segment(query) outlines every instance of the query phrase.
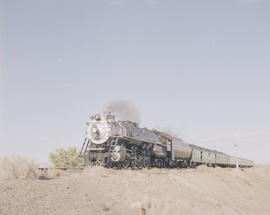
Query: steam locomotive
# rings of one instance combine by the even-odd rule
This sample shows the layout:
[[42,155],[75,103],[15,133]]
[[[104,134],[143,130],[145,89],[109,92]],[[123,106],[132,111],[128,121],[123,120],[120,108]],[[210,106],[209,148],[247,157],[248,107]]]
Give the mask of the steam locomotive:
[[139,127],[136,123],[129,121],[119,121],[115,119],[115,116],[108,112],[107,112],[102,115],[97,114],[90,117],[90,121],[87,123],[86,136],[80,152],[80,157],[82,157],[85,165],[102,165],[109,168],[129,168],[138,169],[152,167],[160,167],[173,168],[178,167],[182,168],[193,167],[204,164],[213,167],[217,166],[224,167],[251,167],[254,165],[252,161],[237,157],[213,150],[208,149],[184,142],[183,140],[172,136],[164,132]]

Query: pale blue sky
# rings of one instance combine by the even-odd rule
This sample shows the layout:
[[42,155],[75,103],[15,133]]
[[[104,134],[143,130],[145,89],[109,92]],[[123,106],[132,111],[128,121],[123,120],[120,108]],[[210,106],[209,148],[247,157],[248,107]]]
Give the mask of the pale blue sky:
[[[84,137],[85,123],[91,114],[103,111],[104,105],[113,100],[124,99],[133,101],[140,109],[142,126],[163,128],[170,127],[186,140],[202,146],[211,147],[230,153],[253,159],[257,162],[270,162],[268,154],[270,150],[270,103],[269,99],[270,81],[270,1],[260,0],[107,0],[2,0],[1,9],[2,31],[1,50],[3,54],[2,59],[1,94],[2,134],[0,156],[15,154],[36,159],[38,161],[47,161],[48,153],[59,147],[74,146],[80,147]],[[234,144],[238,144],[238,149],[234,149]]]

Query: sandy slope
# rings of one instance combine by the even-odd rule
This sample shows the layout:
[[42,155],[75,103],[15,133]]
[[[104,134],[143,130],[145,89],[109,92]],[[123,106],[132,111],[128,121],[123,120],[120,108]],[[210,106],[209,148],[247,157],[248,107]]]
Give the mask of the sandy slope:
[[260,166],[244,170],[200,167],[196,169],[173,169],[169,170],[163,169],[155,169],[138,171],[105,169],[101,167],[89,168],[79,173],[66,174],[51,180],[28,180],[22,179],[5,181],[0,184],[0,214],[4,215],[8,214],[29,215],[51,214],[64,215],[85,214],[85,215],[96,214],[211,214],[215,215],[220,214],[266,215],[270,214],[270,166]]

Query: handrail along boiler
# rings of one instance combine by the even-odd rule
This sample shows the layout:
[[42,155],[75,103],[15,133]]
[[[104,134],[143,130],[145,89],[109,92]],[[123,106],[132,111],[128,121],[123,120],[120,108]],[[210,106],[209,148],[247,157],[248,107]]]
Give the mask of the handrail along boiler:
[[194,167],[198,165],[205,164],[209,166],[234,167],[251,167],[254,165],[252,161],[237,157],[213,150],[208,149],[184,142],[183,140],[172,136],[166,133],[155,130],[150,130],[146,128],[140,128],[136,123],[129,121],[119,121],[115,119],[115,116],[108,112],[103,115],[96,114],[95,116],[91,116],[87,126],[85,139],[80,153],[80,157],[84,158],[84,165],[103,165],[107,167],[127,168],[129,167],[138,169],[146,167]]

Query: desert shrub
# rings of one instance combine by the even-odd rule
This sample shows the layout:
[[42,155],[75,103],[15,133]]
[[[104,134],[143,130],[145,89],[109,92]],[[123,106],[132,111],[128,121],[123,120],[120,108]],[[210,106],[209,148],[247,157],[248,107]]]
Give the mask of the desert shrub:
[[66,150],[62,148],[58,149],[57,148],[55,152],[51,152],[49,155],[49,159],[55,168],[73,168],[80,167],[82,164],[82,160],[83,159],[79,158],[79,153],[76,148],[77,147],[70,147]]
[[40,171],[39,172],[38,165],[32,160],[26,159],[18,157],[8,157],[4,158],[0,158],[0,178],[3,179],[38,179]]

